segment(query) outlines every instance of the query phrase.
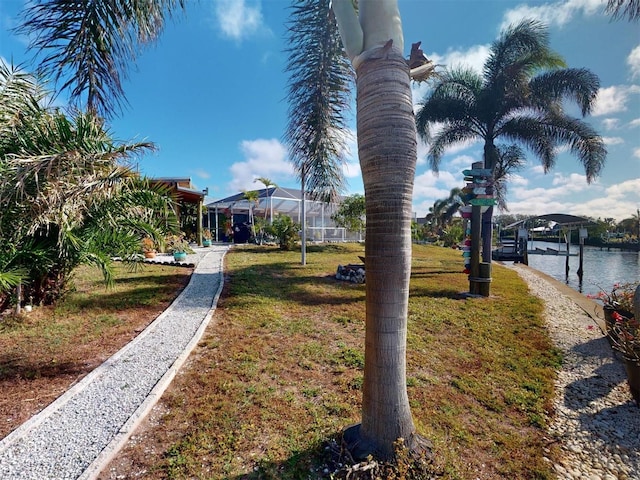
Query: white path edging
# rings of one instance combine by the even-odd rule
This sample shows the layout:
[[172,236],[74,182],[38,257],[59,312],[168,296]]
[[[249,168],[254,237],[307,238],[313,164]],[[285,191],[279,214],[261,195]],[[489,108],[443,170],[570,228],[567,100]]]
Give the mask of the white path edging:
[[[202,336],[212,317],[223,286],[222,262],[228,247],[223,247],[206,254],[198,264],[188,285],[167,309],[132,341],[87,375],[39,413],[30,419],[0,441],[0,477],[4,480],[93,478],[128,438],[135,427],[152,408]],[[217,277],[217,288],[213,296],[207,288],[206,282],[212,274]],[[140,380],[140,385],[118,376],[123,371]],[[138,350],[151,347],[152,360],[140,354]],[[175,331],[185,336],[180,342],[172,343]],[[107,388],[99,390],[103,383]]]
[[218,288],[213,300],[213,304],[197,331],[183,352],[162,377],[151,391],[146,399],[123,426],[111,442],[79,478],[79,480],[87,480],[96,478],[117,454],[133,433],[139,424],[143,421],[160,398],[202,337],[211,320],[224,285],[224,278],[222,266],[224,255],[220,259],[220,280]]

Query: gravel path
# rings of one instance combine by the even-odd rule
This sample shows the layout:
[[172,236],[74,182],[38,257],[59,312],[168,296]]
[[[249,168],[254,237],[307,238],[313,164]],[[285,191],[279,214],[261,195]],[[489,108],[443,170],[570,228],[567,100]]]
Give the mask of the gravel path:
[[564,352],[564,362],[556,382],[555,414],[551,421],[550,432],[560,443],[564,458],[554,466],[560,480],[640,480],[640,410],[633,401],[626,380],[624,366],[614,357],[606,339],[591,317],[568,296],[532,269],[517,264],[512,266],[528,284],[531,292],[544,300],[548,328],[554,343]]
[[0,443],[0,478],[4,480],[42,480],[90,478],[112,457],[141,419],[156,402],[201,336],[213,313],[222,287],[222,261],[228,247],[218,245],[205,249],[200,248],[186,260],[197,265],[189,284],[171,306],[166,310],[136,338],[41,412],[3,439]]

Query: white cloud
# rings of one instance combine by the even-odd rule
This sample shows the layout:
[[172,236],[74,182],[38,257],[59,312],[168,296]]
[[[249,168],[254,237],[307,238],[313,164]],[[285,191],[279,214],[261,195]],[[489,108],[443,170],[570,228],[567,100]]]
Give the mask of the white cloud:
[[640,117],[629,122],[628,126],[631,128],[638,127],[640,127]]
[[[520,201],[530,201],[537,204],[553,201],[558,198],[575,195],[576,193],[581,192],[588,188],[594,188],[594,185],[589,186],[584,175],[573,173],[567,176],[561,173],[554,174],[551,184],[554,186],[550,188],[539,187],[530,189],[521,188],[510,190],[510,196]],[[516,210],[511,208],[511,203],[509,203],[510,210],[514,211]]]
[[633,150],[633,156],[640,159],[640,148],[637,148]]
[[218,27],[222,32],[224,36],[240,42],[245,38],[258,32],[268,30],[263,23],[260,0],[254,1],[251,6],[244,0],[217,0],[215,3],[215,15]]
[[448,172],[441,172],[435,175],[432,171],[428,170],[416,176],[414,183],[414,189],[413,194],[415,199],[420,199],[425,197],[431,199],[431,205],[436,199],[448,197],[449,193],[452,188],[462,186],[461,175],[454,175]]
[[628,217],[636,211],[637,205],[640,200],[640,177],[627,180],[618,184],[605,187],[597,183],[587,184],[584,175],[574,173],[567,175],[558,173],[554,175],[551,187],[538,187],[527,190],[522,186],[509,190],[508,208],[511,213],[517,213],[534,215],[556,212],[598,218],[612,217],[621,220]]
[[620,199],[624,198],[631,199],[631,195],[635,195],[636,199],[640,199],[640,177],[636,178],[627,180],[619,184],[613,185],[607,188],[606,191],[607,196],[611,197],[615,199]]
[[639,45],[633,49],[628,56],[626,61],[629,66],[631,74],[631,79],[640,78],[640,45]]
[[508,11],[504,14],[502,23],[500,27],[501,30],[524,19],[537,19],[550,26],[556,26],[561,27],[571,21],[575,16],[580,14],[589,15],[602,11],[605,4],[604,0],[569,0],[533,6],[522,4]]
[[588,185],[586,180],[586,176],[581,174],[575,173],[571,173],[567,176],[562,173],[555,173],[551,184],[563,189],[562,191],[568,193],[581,191],[585,189]]
[[461,155],[454,158],[446,164],[451,168],[458,168],[461,170],[471,168],[471,164],[480,160],[469,155]]
[[588,217],[601,218],[614,218],[618,221],[631,216],[636,210],[636,204],[632,201],[605,196],[598,197],[582,202],[571,205],[569,209],[570,214]]
[[232,179],[229,185],[230,190],[234,193],[255,188],[254,179],[258,177],[267,177],[278,183],[283,180],[291,180],[295,175],[292,164],[287,159],[287,148],[276,139],[259,139],[255,140],[246,140],[241,143],[241,150],[246,160],[233,163],[229,169],[231,173]]
[[614,130],[620,127],[620,119],[616,118],[606,118],[602,120],[603,127],[607,130]]
[[433,61],[437,65],[442,65],[449,69],[458,67],[471,68],[476,72],[481,73],[484,65],[489,55],[490,49],[490,45],[475,45],[465,50],[456,50],[450,49],[444,54],[439,54],[434,52],[426,56]]
[[361,171],[360,166],[358,161],[347,161],[342,167],[343,173],[346,178],[357,178],[361,177]]
[[509,177],[508,182],[508,186],[511,187],[511,186],[526,187],[529,183],[529,179],[520,175],[516,174],[511,174]]
[[549,213],[564,213],[586,217],[601,218],[612,217],[619,221],[630,216],[634,212],[636,207],[632,201],[626,201],[606,196],[605,195],[577,202],[573,202],[570,198],[566,198],[558,199],[554,198],[542,197],[537,202],[525,201],[513,201],[508,203],[510,213],[516,213],[528,215],[537,215]]
[[603,142],[607,145],[615,145],[622,144],[624,143],[624,139],[620,137],[602,137]]
[[640,93],[640,86],[631,86],[620,85],[603,88],[601,88],[598,93],[595,104],[592,111],[592,115],[595,116],[606,115],[627,110],[627,103],[630,95]]

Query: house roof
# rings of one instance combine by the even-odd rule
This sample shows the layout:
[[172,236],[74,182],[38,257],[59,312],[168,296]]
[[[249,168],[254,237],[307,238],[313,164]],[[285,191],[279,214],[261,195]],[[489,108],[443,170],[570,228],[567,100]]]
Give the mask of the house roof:
[[504,227],[506,229],[510,229],[518,227],[528,222],[539,219],[554,222],[559,225],[568,227],[593,223],[592,221],[586,218],[567,214],[553,213],[555,214],[549,214],[537,216],[533,216],[526,219],[518,221]]
[[[258,190],[258,209],[273,208],[274,212],[282,213],[291,216],[299,213],[301,198],[301,193],[299,189],[295,189],[279,187],[271,187]],[[230,208],[236,211],[240,211],[249,210],[250,203],[245,197],[245,192],[240,193],[206,204],[209,209],[226,209]],[[307,196],[307,214],[313,215],[315,210],[319,210],[321,205],[326,205],[326,203],[315,201]]]
[[191,179],[187,178],[158,177],[160,178],[152,178],[148,180],[152,183],[160,183],[165,184],[171,187],[177,195],[180,200],[189,203],[198,203],[204,199],[206,192],[192,188]]

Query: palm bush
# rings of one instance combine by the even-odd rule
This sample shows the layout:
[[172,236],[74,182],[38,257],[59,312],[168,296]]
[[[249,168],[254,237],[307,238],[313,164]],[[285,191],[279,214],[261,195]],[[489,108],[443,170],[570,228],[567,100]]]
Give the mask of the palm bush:
[[19,282],[25,283],[24,293],[36,303],[52,303],[64,293],[75,267],[81,264],[91,264],[101,269],[107,283],[112,281],[112,257],[117,256],[132,260],[140,248],[140,240],[146,236],[157,239],[178,228],[171,199],[166,187],[150,185],[130,168],[131,157],[154,148],[150,143],[116,144],[112,139],[103,119],[91,112],[64,111],[41,106],[46,94],[35,78],[19,72],[15,67],[3,65],[0,70],[0,200],[6,207],[0,213],[0,232],[3,239],[0,256],[0,307],[5,307],[10,299],[9,291]]
[[299,237],[299,233],[300,225],[294,222],[288,215],[278,214],[274,219],[271,225],[266,227],[267,233],[273,235],[277,238],[280,249],[285,250],[292,250],[295,246],[296,242]]

